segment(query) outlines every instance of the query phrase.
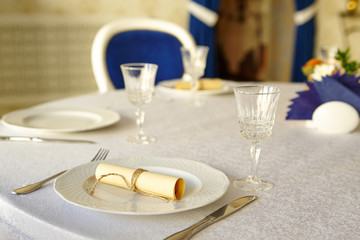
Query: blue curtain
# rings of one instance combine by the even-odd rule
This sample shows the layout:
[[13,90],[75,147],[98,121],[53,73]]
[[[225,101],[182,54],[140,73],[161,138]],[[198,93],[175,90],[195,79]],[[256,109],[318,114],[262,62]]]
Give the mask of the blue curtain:
[[[218,76],[218,71],[216,55],[215,38],[215,31],[214,27],[210,27],[206,25],[195,17],[191,15],[190,18],[190,31],[198,45],[204,45],[209,47],[209,53],[207,61],[207,65],[204,77],[212,78]],[[214,12],[218,12],[220,0],[192,0],[201,5],[214,11]]]
[[[292,71],[292,82],[303,82],[307,79],[301,71],[301,68],[307,61],[313,57],[314,50],[315,30],[315,17],[314,17],[302,25],[297,26],[296,30],[294,50],[294,55]],[[313,4],[317,0],[295,0],[296,11],[298,11],[306,8]]]

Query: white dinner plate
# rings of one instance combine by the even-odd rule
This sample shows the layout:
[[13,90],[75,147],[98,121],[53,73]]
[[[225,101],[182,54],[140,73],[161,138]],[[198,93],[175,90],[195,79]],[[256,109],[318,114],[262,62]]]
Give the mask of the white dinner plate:
[[55,191],[65,200],[78,206],[98,211],[128,215],[153,215],[166,214],[184,211],[200,207],[213,202],[223,196],[227,190],[229,185],[229,181],[225,174],[203,163],[190,160],[174,158],[142,157],[129,157],[129,158],[105,160],[103,162],[131,168],[140,168],[159,173],[183,178],[185,182],[185,191],[182,199],[174,202],[167,202],[161,199],[147,196],[125,189],[107,184],[99,183],[96,188],[93,195],[89,194],[95,182],[94,174],[99,162],[92,162],[74,168],[57,178],[54,184]]
[[50,108],[30,108],[11,112],[4,115],[3,114],[2,121],[5,125],[33,130],[49,131],[56,132],[75,132],[91,130],[101,128],[115,123],[120,120],[120,115],[113,111],[95,108],[73,107],[52,107]]
[[[176,79],[172,80],[162,81],[157,84],[156,88],[159,93],[161,93],[172,96],[184,97],[188,97],[192,96],[190,90],[185,90],[177,89],[175,88],[176,84],[181,79]],[[198,96],[207,96],[218,95],[232,92],[233,91],[231,85],[228,81],[224,80],[222,80],[223,84],[222,88],[217,90],[201,90],[197,91]]]

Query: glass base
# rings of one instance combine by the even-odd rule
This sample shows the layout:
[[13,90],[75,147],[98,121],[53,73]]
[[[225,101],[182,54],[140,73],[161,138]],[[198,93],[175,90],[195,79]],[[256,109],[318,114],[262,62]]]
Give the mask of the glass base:
[[189,100],[184,101],[194,106],[195,107],[203,107],[201,106],[205,105],[205,101],[202,99],[196,99],[192,98]]
[[258,191],[263,191],[271,189],[273,186],[273,184],[260,180],[262,179],[256,178],[250,178],[250,177],[246,179],[241,179],[234,181],[234,186],[239,189],[243,190]]
[[156,138],[143,135],[141,135],[137,134],[139,135],[129,137],[128,136],[127,141],[134,143],[141,144],[145,145],[146,144],[150,144],[148,143],[155,142],[156,140]]
[[193,103],[195,107],[200,107],[204,105],[205,103],[206,102],[202,99],[197,98],[199,99],[195,99],[194,98]]

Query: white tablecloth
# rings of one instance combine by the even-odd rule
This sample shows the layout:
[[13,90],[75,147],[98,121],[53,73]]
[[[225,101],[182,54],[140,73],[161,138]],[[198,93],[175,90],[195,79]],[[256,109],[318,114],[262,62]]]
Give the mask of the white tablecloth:
[[[13,195],[10,190],[42,179],[61,170],[71,168],[89,161],[100,147],[111,149],[108,159],[135,156],[179,157],[203,162],[224,172],[232,182],[235,178],[247,176],[250,170],[249,143],[240,135],[234,96],[230,94],[206,98],[206,104],[200,108],[196,108],[182,101],[165,102],[155,98],[146,108],[145,132],[156,137],[158,141],[153,144],[142,146],[126,142],[126,138],[136,131],[133,106],[129,104],[124,91],[115,91],[103,95],[93,94],[66,99],[39,106],[86,106],[110,108],[120,113],[122,119],[113,126],[88,132],[61,134],[40,134],[44,136],[94,140],[98,144],[38,143],[0,142],[1,153],[0,158],[0,239],[161,239],[198,221],[217,208],[234,199],[252,193],[239,191],[231,186],[226,194],[220,199],[213,203],[198,209],[173,214],[152,216],[129,216],[104,213],[81,208],[64,201],[53,190],[52,183],[48,183],[42,189],[27,195]],[[295,92],[306,88],[303,84],[275,84],[283,90],[277,113],[277,117],[272,136],[261,143],[262,151],[259,168],[259,176],[274,183],[275,187],[268,191],[258,193],[259,199],[245,208],[195,235],[193,239],[360,239],[360,147],[360,130],[345,135],[327,135],[307,127],[304,121],[285,121],[290,99],[296,96]],[[39,136],[36,132],[27,132],[0,125],[0,135],[16,135]]]

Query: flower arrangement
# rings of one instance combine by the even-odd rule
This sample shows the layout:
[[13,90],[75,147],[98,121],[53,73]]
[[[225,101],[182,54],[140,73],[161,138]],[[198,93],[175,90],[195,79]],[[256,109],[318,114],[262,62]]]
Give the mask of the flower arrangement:
[[302,68],[302,71],[307,78],[307,89],[304,91],[298,92],[298,97],[291,100],[292,104],[289,106],[290,110],[288,111],[286,119],[312,119],[313,111],[322,104],[331,101],[341,101],[352,105],[360,114],[360,63],[356,61],[350,61],[350,50],[348,49],[345,51],[338,50],[334,59],[330,59],[326,61],[318,59],[309,59]]

